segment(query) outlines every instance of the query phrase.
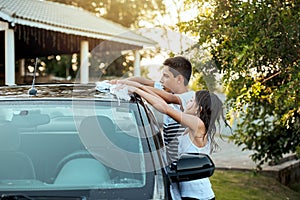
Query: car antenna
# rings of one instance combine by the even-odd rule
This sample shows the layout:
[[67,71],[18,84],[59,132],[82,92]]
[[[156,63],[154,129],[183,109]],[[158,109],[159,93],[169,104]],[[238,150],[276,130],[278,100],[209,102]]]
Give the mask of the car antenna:
[[34,70],[33,78],[32,85],[31,89],[29,89],[28,94],[34,96],[36,96],[37,92],[37,88],[36,90],[35,85],[36,71],[38,60],[38,58],[36,58],[36,60]]

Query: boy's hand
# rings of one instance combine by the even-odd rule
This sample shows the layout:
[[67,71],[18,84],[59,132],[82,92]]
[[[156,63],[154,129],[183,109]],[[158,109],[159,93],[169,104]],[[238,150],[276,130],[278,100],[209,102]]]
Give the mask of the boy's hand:
[[141,84],[137,82],[124,79],[122,80],[117,80],[117,84],[124,84],[130,86],[132,86],[138,88],[142,87],[142,84]]

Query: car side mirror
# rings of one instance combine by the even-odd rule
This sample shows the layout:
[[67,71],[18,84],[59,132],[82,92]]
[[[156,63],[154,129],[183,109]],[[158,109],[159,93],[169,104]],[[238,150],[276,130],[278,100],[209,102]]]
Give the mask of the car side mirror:
[[187,153],[189,154],[185,154],[181,155],[179,159],[168,167],[167,168],[168,175],[172,182],[190,181],[192,180],[206,178],[212,176],[214,172],[215,168],[215,166],[213,162],[209,156],[205,154],[199,153]]

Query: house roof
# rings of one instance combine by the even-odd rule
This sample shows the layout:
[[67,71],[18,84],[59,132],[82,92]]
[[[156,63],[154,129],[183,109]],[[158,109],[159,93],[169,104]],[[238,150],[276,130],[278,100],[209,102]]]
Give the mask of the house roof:
[[149,46],[153,46],[157,43],[152,40],[134,32],[118,24],[95,15],[94,14],[77,7],[41,0],[0,0],[0,19],[9,22],[11,26],[18,25],[22,25],[32,27],[69,34],[98,39],[128,44],[142,47]]

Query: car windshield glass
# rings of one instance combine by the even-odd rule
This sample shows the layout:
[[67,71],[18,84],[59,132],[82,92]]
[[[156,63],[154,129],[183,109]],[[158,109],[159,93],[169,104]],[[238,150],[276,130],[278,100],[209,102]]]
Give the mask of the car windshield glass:
[[38,190],[53,189],[57,190],[74,189],[86,189],[135,188],[143,187],[145,183],[145,159],[143,155],[143,129],[140,125],[140,120],[138,108],[138,104],[91,100],[36,100],[2,101],[0,105],[0,158],[1,162],[0,169],[0,190]]

